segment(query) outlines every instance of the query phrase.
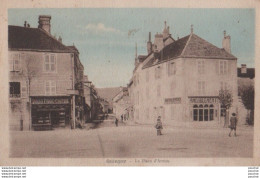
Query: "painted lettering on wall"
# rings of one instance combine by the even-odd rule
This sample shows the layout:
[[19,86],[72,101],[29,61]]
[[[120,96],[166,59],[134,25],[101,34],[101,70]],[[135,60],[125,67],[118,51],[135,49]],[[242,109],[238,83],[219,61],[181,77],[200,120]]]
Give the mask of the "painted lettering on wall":
[[181,98],[165,98],[165,104],[180,104],[181,102]]

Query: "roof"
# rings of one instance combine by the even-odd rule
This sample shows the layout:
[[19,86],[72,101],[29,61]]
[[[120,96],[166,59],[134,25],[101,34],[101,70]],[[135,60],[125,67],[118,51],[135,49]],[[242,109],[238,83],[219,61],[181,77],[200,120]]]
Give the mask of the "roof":
[[236,59],[236,57],[222,49],[217,47],[196,35],[194,34],[190,34],[190,35],[183,37],[166,46],[160,51],[156,53],[155,51],[154,53],[154,57],[149,60],[143,67],[144,68],[152,66],[167,60],[180,57],[185,58],[205,58],[226,59]]
[[68,47],[63,44],[52,36],[43,30],[39,28],[24,27],[8,25],[8,48],[11,49],[33,50],[37,50],[63,52],[74,52],[74,50],[72,50]]
[[247,68],[247,73],[241,73],[241,68],[237,68],[237,76],[241,78],[248,78],[252,79],[255,78],[255,68]]
[[73,50],[77,53],[79,53],[78,49],[73,45],[74,46],[66,46],[70,49]]

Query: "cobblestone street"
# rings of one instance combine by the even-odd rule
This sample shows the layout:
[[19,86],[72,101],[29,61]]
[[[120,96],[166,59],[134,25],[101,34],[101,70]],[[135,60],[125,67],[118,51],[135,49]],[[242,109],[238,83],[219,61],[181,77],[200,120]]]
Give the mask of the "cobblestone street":
[[16,131],[11,133],[10,157],[71,157],[94,158],[117,158],[124,157],[133,158],[144,157],[148,158],[153,157],[180,157],[184,158],[189,157],[253,157],[253,127],[239,127],[237,133],[238,137],[228,137],[229,129],[225,128],[204,129],[178,128],[171,127],[163,129],[163,136],[156,136],[156,130],[151,126],[146,126],[134,125],[136,126],[119,125],[119,127],[115,127],[112,122],[110,123],[107,122],[98,128],[89,130],[85,129],[79,130],[61,129],[50,131],[26,131],[22,132]]

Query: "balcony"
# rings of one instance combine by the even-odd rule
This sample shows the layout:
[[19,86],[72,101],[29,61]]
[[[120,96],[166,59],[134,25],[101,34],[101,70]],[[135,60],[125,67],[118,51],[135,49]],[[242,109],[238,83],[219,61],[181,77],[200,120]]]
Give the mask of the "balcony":
[[20,98],[21,96],[21,94],[9,94],[9,97],[12,98]]

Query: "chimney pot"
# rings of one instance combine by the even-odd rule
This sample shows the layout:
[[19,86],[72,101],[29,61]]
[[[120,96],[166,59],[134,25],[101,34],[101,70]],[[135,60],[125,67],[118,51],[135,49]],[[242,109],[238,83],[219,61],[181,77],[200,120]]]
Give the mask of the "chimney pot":
[[222,46],[226,52],[231,53],[231,37],[230,36],[226,36],[226,32],[225,29],[223,33],[224,33],[224,37],[222,41]]
[[39,28],[45,31],[50,34],[51,32],[51,23],[50,25],[51,16],[47,15],[40,15],[39,18],[38,24],[39,22],[38,28]]
[[28,26],[27,25],[27,21],[24,21],[24,27]]
[[241,64],[241,72],[242,74],[246,74],[247,72],[247,65],[245,64]]

